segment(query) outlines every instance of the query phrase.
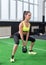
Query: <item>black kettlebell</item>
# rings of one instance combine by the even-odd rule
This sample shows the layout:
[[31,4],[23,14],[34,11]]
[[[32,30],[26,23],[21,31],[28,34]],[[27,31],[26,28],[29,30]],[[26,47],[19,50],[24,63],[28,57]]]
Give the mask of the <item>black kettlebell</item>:
[[22,52],[25,53],[27,52],[27,47],[26,46],[22,46]]

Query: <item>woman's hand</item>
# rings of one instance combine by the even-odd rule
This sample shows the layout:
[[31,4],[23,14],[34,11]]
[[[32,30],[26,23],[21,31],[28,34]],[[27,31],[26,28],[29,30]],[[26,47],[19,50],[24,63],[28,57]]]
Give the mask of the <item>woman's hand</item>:
[[25,46],[27,45],[27,41],[24,41],[22,42],[24,47]]

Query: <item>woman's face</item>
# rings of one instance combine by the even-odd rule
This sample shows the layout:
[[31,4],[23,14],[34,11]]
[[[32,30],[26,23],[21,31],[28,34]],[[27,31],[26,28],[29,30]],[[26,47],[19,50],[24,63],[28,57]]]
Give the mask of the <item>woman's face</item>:
[[25,19],[30,20],[31,16],[31,13],[27,13],[29,14],[25,15]]

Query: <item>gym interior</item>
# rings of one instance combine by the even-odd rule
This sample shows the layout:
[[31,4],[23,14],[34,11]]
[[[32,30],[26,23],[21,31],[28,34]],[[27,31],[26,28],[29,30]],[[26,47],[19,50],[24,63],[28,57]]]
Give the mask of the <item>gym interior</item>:
[[[0,65],[25,65],[23,64],[28,65],[35,65],[33,64],[38,65],[45,65],[46,63],[45,59],[46,61],[46,0],[0,0]],[[29,21],[31,25],[30,30],[29,34],[30,32],[30,36],[34,37],[36,40],[35,44],[33,48],[37,53],[36,55],[30,55],[27,53],[24,54],[24,52],[23,54],[21,48],[22,50],[22,42],[20,39],[20,45],[19,43],[18,49],[15,55],[16,61],[13,63],[10,62],[10,60],[12,49],[14,44],[14,40],[13,37],[14,33],[16,33],[19,29],[19,23],[22,21],[23,17],[23,12],[26,11],[30,11],[32,15],[30,21]],[[28,41],[27,47],[29,50],[29,45],[30,41]]]

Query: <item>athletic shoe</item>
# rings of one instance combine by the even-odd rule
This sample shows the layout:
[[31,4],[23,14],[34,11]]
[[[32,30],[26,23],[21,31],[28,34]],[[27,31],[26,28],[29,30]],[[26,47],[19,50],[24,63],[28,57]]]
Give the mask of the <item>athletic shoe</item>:
[[32,55],[38,54],[32,50],[29,50],[28,54],[34,54]]
[[12,59],[11,57],[10,62],[14,62],[14,58]]

